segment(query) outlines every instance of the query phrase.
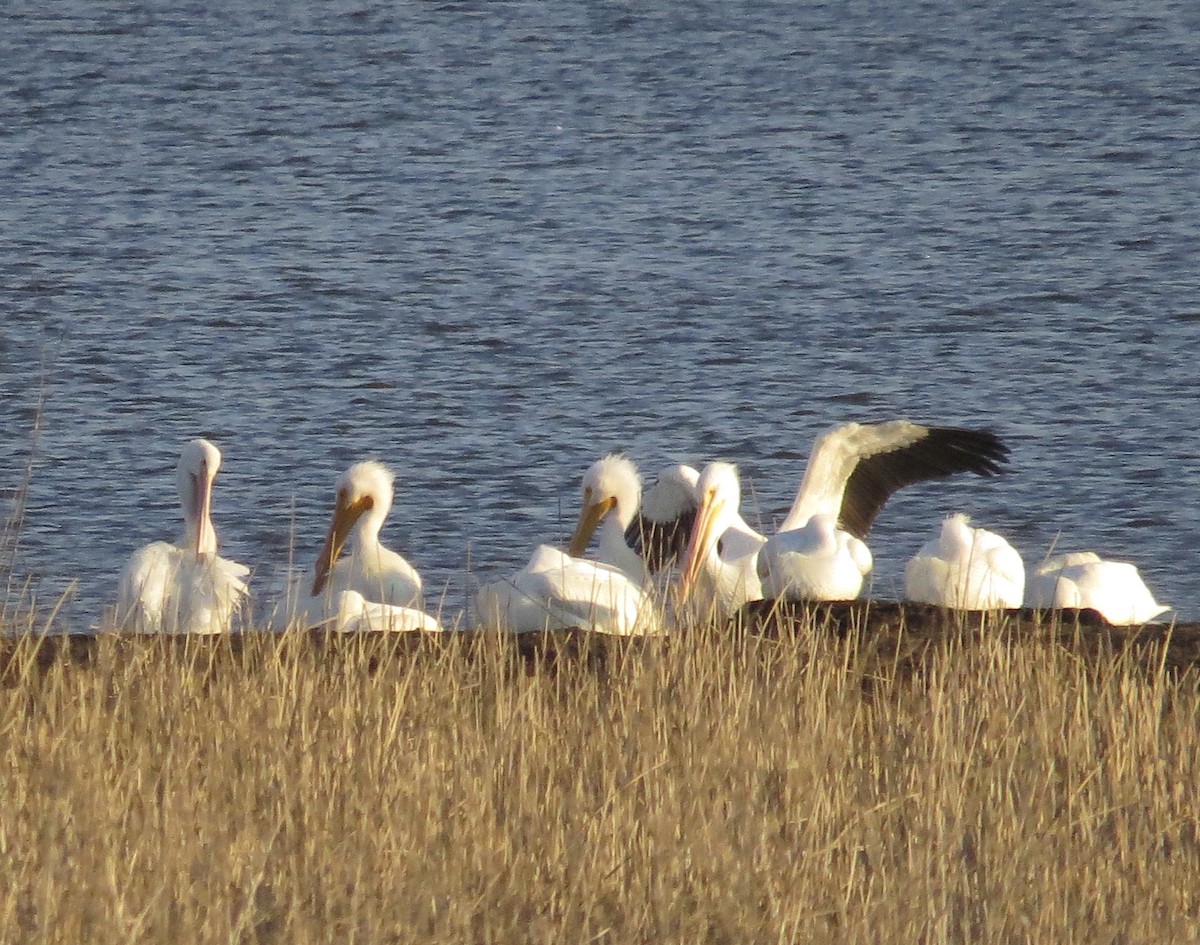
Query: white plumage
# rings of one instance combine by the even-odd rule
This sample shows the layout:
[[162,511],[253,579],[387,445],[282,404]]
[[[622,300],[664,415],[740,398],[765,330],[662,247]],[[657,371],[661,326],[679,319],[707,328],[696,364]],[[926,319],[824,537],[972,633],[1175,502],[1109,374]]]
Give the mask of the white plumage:
[[[392,503],[394,476],[388,468],[379,462],[367,461],[352,465],[337,481],[335,505],[326,541],[317,559],[311,593],[314,598],[327,595],[334,601],[343,591],[355,591],[368,601],[423,610],[422,580],[419,573],[401,555],[381,545],[379,534]],[[341,557],[342,549],[349,544],[347,557]]]
[[1026,606],[1043,609],[1094,608],[1112,625],[1134,625],[1150,622],[1172,608],[1157,603],[1135,566],[1129,563],[1105,560],[1093,552],[1079,552],[1051,557],[1031,572],[1028,579]]
[[611,454],[596,461],[584,474],[582,500],[578,521],[568,548],[568,555],[579,559],[584,553],[592,536],[599,528],[598,560],[622,571],[638,584],[643,585],[649,580],[650,572],[646,562],[627,542],[625,533],[638,513],[642,483],[641,477],[632,461],[619,454]]
[[652,487],[643,494],[641,476],[632,461],[620,454],[609,454],[592,464],[583,476],[583,494],[578,521],[568,548],[568,555],[582,557],[593,535],[600,529],[595,559],[624,572],[645,589],[665,582],[687,544],[698,503],[696,488],[700,473],[683,463],[668,467],[661,472]]
[[186,524],[186,533],[175,545],[161,540],[144,546],[131,557],[120,577],[115,628],[144,633],[179,633],[212,634],[227,631],[246,594],[249,567],[217,556],[218,542],[210,514],[212,486],[221,463],[220,450],[207,440],[197,439],[185,444],[175,473]]
[[779,533],[767,541],[758,555],[757,566],[762,583],[762,595],[769,599],[830,601],[853,600],[859,595],[865,578],[872,570],[872,556],[865,543],[849,533],[838,528],[834,516],[827,514],[815,514],[802,527]]
[[309,609],[303,617],[305,625],[312,629],[323,629],[335,632],[359,633],[366,632],[443,632],[443,628],[436,618],[420,610],[368,601],[355,590],[344,590],[331,600],[324,598],[308,598]]
[[687,601],[699,618],[723,622],[747,602],[763,598],[762,586],[757,567],[757,557],[766,539],[745,522],[740,515],[740,484],[736,467],[729,463],[715,462],[705,467],[696,486],[699,502],[691,537],[681,564],[678,589],[681,602]]
[[937,537],[927,542],[907,564],[905,572],[905,592],[907,600],[963,610],[984,610],[1018,608],[1022,604],[1025,581],[1024,564],[1018,552],[1002,537],[986,529],[971,527],[969,517],[955,513],[944,520]]
[[[866,548],[844,543],[845,550],[829,559],[828,580],[808,582],[802,566],[817,565],[794,556],[797,548],[814,548],[830,538],[826,527],[818,523],[811,532],[804,531],[815,516],[826,516],[838,531],[861,542],[892,493],[909,485],[966,471],[986,476],[998,473],[1008,449],[989,431],[923,426],[904,420],[875,424],[848,423],[823,433],[815,443],[793,504],[776,535],[767,539],[746,525],[736,513],[740,492],[735,468],[726,464],[712,464],[702,474],[698,488],[700,504],[692,537],[681,571],[680,594],[686,598],[696,586],[702,599],[701,615],[708,609],[718,621],[764,593],[760,576],[767,578],[773,591],[808,583],[815,600],[818,585],[835,589],[840,598],[853,583],[852,569],[870,561]],[[794,581],[787,571],[790,566],[799,569]]]
[[477,618],[480,626],[512,632],[530,632],[552,629],[574,628],[618,635],[645,635],[661,633],[661,623],[650,600],[629,576],[615,568],[573,557],[551,546],[541,545],[534,552],[525,568],[509,578],[480,587],[475,598]]

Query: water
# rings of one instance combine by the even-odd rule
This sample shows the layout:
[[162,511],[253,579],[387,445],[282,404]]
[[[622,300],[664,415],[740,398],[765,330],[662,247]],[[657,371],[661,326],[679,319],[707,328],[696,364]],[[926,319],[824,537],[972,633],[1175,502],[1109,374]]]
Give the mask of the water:
[[0,489],[20,483],[40,388],[46,404],[17,572],[48,602],[77,580],[66,610],[72,626],[86,625],[113,596],[118,569],[136,546],[180,531],[172,471],[182,441],[206,433],[225,451],[214,508],[224,554],[253,564],[263,596],[278,584],[290,558],[310,565],[324,533],[336,474],[357,458],[380,457],[398,470],[398,499],[385,535],[459,604],[470,572],[487,578],[520,567],[535,544],[570,532],[582,469],[607,449],[627,449],[647,472],[675,460],[740,462],[752,518],[768,525],[786,510],[814,435],[838,421],[900,417],[994,428],[1014,445],[1012,473],[1002,479],[921,486],[892,500],[873,531],[876,594],[897,596],[904,562],[947,511],[966,510],[1037,559],[1052,541],[1136,561],[1161,599],[1200,619],[1196,357],[1200,320],[1200,9],[1190,2],[751,2],[360,2],[179,4],[8,0],[0,27]]

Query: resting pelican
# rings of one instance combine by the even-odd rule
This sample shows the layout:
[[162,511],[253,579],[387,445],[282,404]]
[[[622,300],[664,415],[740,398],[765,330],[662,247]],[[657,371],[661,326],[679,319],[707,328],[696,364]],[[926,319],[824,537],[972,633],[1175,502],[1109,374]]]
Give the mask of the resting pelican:
[[835,516],[823,513],[814,515],[802,527],[779,533],[765,543],[758,555],[757,565],[764,598],[825,601],[853,600],[859,596],[865,578],[873,567],[872,555],[864,542],[837,527]]
[[700,474],[689,465],[670,466],[660,474],[654,486],[642,497],[642,478],[629,458],[618,454],[609,454],[594,463],[584,474],[583,495],[578,522],[567,552],[575,558],[583,555],[593,535],[599,527],[598,560],[622,571],[643,586],[655,575],[670,567],[686,545],[697,503],[695,488]]
[[681,602],[691,599],[697,615],[723,622],[745,603],[762,598],[762,586],[757,567],[757,557],[765,541],[764,537],[745,523],[739,512],[740,484],[736,467],[730,463],[716,462],[706,466],[697,483],[699,502],[691,536],[681,564],[678,595]]
[[629,576],[615,568],[573,557],[551,546],[541,545],[534,552],[525,568],[509,578],[479,587],[476,597],[477,618],[481,626],[516,632],[530,632],[551,629],[574,628],[616,635],[647,635],[661,633],[661,624],[649,599]]
[[[380,544],[379,533],[392,503],[394,476],[388,468],[379,462],[367,461],[354,464],[337,480],[335,505],[326,541],[316,561],[311,597],[318,598],[327,594],[334,600],[343,591],[355,591],[368,601],[423,610],[422,580],[419,573],[400,555]],[[351,537],[351,549],[348,558],[339,560],[343,547]]]
[[620,454],[610,454],[593,463],[583,476],[583,496],[578,521],[568,547],[568,555],[576,559],[583,555],[592,536],[599,527],[598,560],[622,571],[640,585],[649,580],[650,572],[645,561],[627,542],[625,534],[638,512],[642,485],[641,477],[633,463]]
[[357,591],[345,589],[332,598],[307,598],[304,603],[304,610],[297,618],[306,628],[349,633],[374,632],[443,632],[443,628],[437,619],[421,610],[368,601]]
[[971,527],[967,515],[955,514],[944,519],[938,536],[926,543],[908,563],[905,572],[906,600],[963,610],[984,610],[1018,608],[1022,605],[1025,583],[1025,569],[1020,555],[1003,537],[985,529]]
[[267,625],[276,633],[292,629],[344,632],[383,631],[401,632],[418,631],[441,632],[445,629],[436,618],[421,610],[365,600],[361,593],[354,590],[342,590],[335,593],[327,591],[317,596],[308,595],[308,588],[293,583],[277,611],[269,617]]
[[702,473],[699,485],[700,505],[682,571],[680,593],[685,597],[704,572],[716,591],[712,598],[716,618],[725,619],[747,601],[754,600],[759,576],[758,556],[763,545],[772,544],[763,561],[762,575],[773,588],[787,587],[791,579],[786,567],[799,559],[789,556],[790,545],[799,540],[787,534],[806,525],[814,515],[831,515],[838,528],[863,541],[877,515],[893,492],[918,482],[962,472],[991,475],[999,472],[1009,449],[991,432],[951,428],[927,427],[903,420],[874,424],[846,423],[818,437],[793,504],[778,533],[768,541],[751,530],[722,533],[734,521],[739,496],[736,470],[727,464],[715,464]]
[[1142,624],[1153,620],[1172,608],[1157,603],[1133,564],[1107,560],[1092,552],[1079,552],[1051,557],[1030,573],[1027,585],[1026,606],[1043,609],[1090,608],[1097,610],[1109,624],[1117,626]]
[[220,450],[206,439],[196,439],[185,444],[175,471],[187,532],[177,544],[160,541],[146,545],[132,556],[120,578],[116,619],[117,628],[146,633],[179,633],[212,634],[228,631],[234,614],[247,592],[249,567],[217,556],[218,541],[210,515],[212,486],[221,463]]
[[700,472],[689,465],[679,464],[665,468],[659,475],[653,487],[644,494],[640,510],[626,530],[624,539],[644,561],[651,573],[660,574],[677,564],[687,547],[699,502],[697,489]]

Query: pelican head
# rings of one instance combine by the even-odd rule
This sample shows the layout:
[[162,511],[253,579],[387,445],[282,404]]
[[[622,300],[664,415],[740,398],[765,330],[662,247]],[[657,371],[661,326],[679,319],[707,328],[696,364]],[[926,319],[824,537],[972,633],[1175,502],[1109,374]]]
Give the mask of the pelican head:
[[678,590],[681,599],[686,600],[699,575],[703,563],[736,517],[740,501],[740,485],[736,466],[728,463],[716,462],[708,465],[701,474],[696,486],[699,502],[691,536],[682,562]]
[[211,495],[214,480],[221,464],[221,453],[215,445],[205,439],[197,438],[186,443],[182,449],[176,472],[177,483],[187,527],[186,545],[198,555],[215,554],[217,550],[217,539],[211,519]]
[[568,554],[574,557],[581,556],[601,522],[614,508],[623,528],[627,526],[637,511],[642,482],[635,465],[627,458],[618,454],[609,454],[594,463],[585,473],[583,479],[583,496],[578,522],[569,545]]
[[350,533],[362,521],[360,531],[371,531],[370,537],[377,535],[390,507],[393,495],[394,475],[384,464],[373,461],[364,461],[351,466],[337,481],[335,505],[327,537],[316,563],[312,595],[318,596],[326,585],[330,570],[340,555]]

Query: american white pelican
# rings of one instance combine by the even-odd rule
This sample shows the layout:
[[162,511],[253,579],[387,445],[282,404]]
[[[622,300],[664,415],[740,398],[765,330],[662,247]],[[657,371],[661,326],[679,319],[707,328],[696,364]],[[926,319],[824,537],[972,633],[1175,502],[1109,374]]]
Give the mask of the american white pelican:
[[1090,608],[1097,610],[1109,624],[1118,626],[1142,624],[1153,620],[1172,608],[1157,603],[1133,564],[1107,560],[1092,552],[1079,552],[1051,557],[1031,572],[1027,584],[1026,605],[1039,609]]
[[436,618],[421,610],[365,600],[364,596],[355,590],[345,590],[313,596],[308,593],[309,588],[293,582],[278,609],[269,619],[267,624],[274,632],[282,632],[293,628],[305,630],[321,630],[333,632],[354,632],[377,631],[405,632],[416,631],[441,632],[445,629]]
[[179,633],[212,634],[227,631],[246,593],[249,567],[217,556],[218,541],[210,515],[212,486],[222,460],[219,449],[207,440],[195,438],[184,446],[175,472],[186,525],[186,535],[176,544],[160,541],[146,545],[132,556],[120,577],[115,627],[145,633]]
[[599,529],[597,560],[621,570],[643,586],[655,575],[670,567],[686,546],[697,504],[695,487],[700,474],[689,465],[670,466],[660,474],[654,486],[642,496],[642,479],[633,463],[621,454],[610,454],[595,462],[584,474],[583,495],[578,522],[567,552],[575,558],[583,555],[593,534]]
[[971,527],[967,515],[955,514],[944,519],[938,536],[926,543],[908,563],[905,572],[905,595],[907,600],[962,610],[984,610],[1018,608],[1022,605],[1025,583],[1025,569],[1020,554],[1001,536],[985,529]]
[[542,545],[535,550],[526,567],[510,578],[479,587],[475,600],[478,623],[483,627],[503,629],[512,632],[529,632],[553,629],[574,628],[619,635],[647,635],[661,633],[661,623],[650,600],[629,576],[615,568],[573,557],[553,547]]
[[396,607],[392,604],[369,601],[356,590],[344,590],[336,597],[336,608],[330,617],[316,626],[342,633],[358,633],[376,631],[402,633],[414,632],[437,633],[444,632],[441,624],[422,610],[416,610],[411,607]]
[[864,579],[871,571],[873,563],[872,555],[864,542],[837,527],[835,516],[828,514],[815,514],[802,527],[777,534],[765,543],[759,553],[757,563],[764,599],[839,601],[856,599],[861,591]]
[[[382,545],[378,535],[392,503],[394,476],[388,468],[379,462],[367,461],[354,464],[337,480],[335,505],[326,541],[316,561],[311,597],[318,598],[328,594],[334,601],[342,591],[357,591],[365,600],[396,606],[423,609],[421,576],[402,556]],[[348,557],[338,560],[349,537],[351,546]]]
[[990,431],[922,426],[904,419],[876,424],[849,423],[832,429],[817,438],[791,509],[780,526],[780,532],[803,525],[814,513],[834,514],[840,527],[864,540],[874,520],[893,493],[912,484],[965,472],[986,476],[998,474],[1006,461],[1009,449]]
[[889,496],[908,485],[965,471],[988,476],[999,472],[1009,449],[990,431],[927,427],[903,420],[877,424],[845,424],[829,431],[817,438],[794,502],[776,535],[767,540],[747,526],[723,533],[734,521],[739,494],[736,471],[727,464],[714,464],[702,473],[699,487],[700,503],[691,542],[682,567],[680,595],[687,596],[698,579],[713,585],[712,610],[716,619],[725,619],[755,595],[759,576],[758,559],[762,544],[773,544],[763,563],[763,575],[775,589],[790,584],[786,564],[802,560],[789,556],[790,532],[805,526],[814,515],[826,515],[850,535],[862,541]]
[[730,463],[714,462],[705,467],[696,486],[700,504],[681,566],[678,587],[680,602],[691,601],[694,613],[701,618],[722,622],[747,602],[762,598],[762,585],[757,569],[757,558],[765,538],[746,524],[739,513],[740,484],[736,467]]
[[583,495],[578,521],[568,547],[568,555],[579,559],[584,553],[593,534],[599,529],[598,557],[600,561],[622,571],[640,585],[648,581],[650,573],[646,563],[627,542],[625,534],[638,512],[642,485],[641,477],[633,463],[621,454],[610,454],[593,463],[583,476]]
[[700,472],[689,465],[677,464],[666,468],[660,473],[652,487],[644,493],[640,510],[626,530],[624,539],[644,561],[652,574],[662,574],[678,563],[685,551],[690,538],[699,501],[698,486]]

